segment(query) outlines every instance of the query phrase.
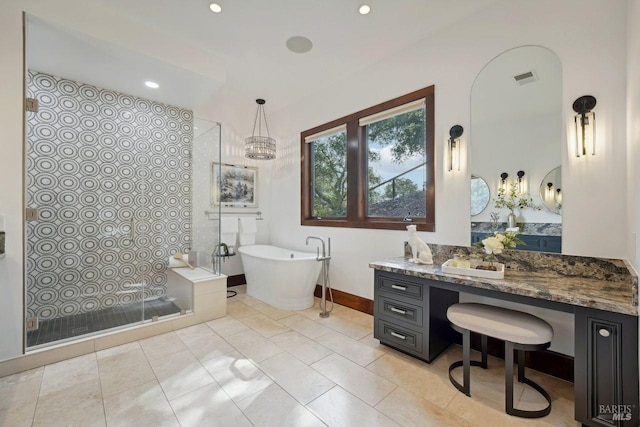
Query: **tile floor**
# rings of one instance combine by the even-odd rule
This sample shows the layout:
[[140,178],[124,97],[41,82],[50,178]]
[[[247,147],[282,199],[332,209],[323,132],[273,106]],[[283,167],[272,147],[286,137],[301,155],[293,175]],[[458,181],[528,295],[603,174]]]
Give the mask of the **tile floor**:
[[[504,388],[502,361],[490,357],[488,371],[472,368],[472,397],[468,398],[454,389],[447,377],[448,364],[461,357],[461,349],[454,345],[432,364],[424,363],[381,345],[372,335],[372,317],[338,305],[328,319],[318,318],[318,307],[298,312],[277,310],[245,294],[243,287],[236,287],[239,295],[229,300],[227,317],[61,362],[0,379],[0,426],[233,426],[479,426],[578,426],[573,419],[573,384],[532,371],[528,373],[549,391],[553,399],[553,412],[543,419],[529,420],[510,417],[503,412]],[[544,402],[532,389],[516,384],[516,407],[535,409],[544,406]]]
[[27,332],[27,348],[51,342],[92,333],[108,329],[139,322],[144,308],[144,319],[148,320],[155,316],[161,317],[172,314],[180,313],[181,309],[172,301],[167,301],[160,298],[140,303],[135,303],[69,316],[41,321],[38,330]]

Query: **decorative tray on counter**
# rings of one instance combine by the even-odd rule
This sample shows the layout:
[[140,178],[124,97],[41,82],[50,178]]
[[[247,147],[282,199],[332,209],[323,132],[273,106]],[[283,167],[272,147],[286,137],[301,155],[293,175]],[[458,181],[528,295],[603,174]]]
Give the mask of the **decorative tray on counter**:
[[[455,267],[451,265],[455,261],[449,258],[445,263],[441,265],[442,272],[450,274],[471,276],[494,279],[504,279],[504,264],[495,262],[493,264],[497,269],[497,271],[477,269],[473,268]],[[486,261],[483,265],[490,265]]]

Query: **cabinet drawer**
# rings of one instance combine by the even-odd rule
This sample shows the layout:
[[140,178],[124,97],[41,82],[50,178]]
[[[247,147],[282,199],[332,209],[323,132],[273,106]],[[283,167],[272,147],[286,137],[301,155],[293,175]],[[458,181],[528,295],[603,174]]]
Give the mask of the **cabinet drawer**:
[[423,338],[422,334],[380,319],[376,320],[379,334],[378,339],[381,341],[393,346],[399,347],[413,352],[422,353],[423,351]]
[[379,290],[388,295],[396,295],[418,300],[422,301],[423,297],[423,286],[418,284],[408,282],[391,277],[383,276],[379,278],[378,285]]
[[377,300],[377,315],[382,315],[389,318],[404,322],[406,322],[419,327],[423,326],[423,309],[421,307],[391,299],[381,295]]

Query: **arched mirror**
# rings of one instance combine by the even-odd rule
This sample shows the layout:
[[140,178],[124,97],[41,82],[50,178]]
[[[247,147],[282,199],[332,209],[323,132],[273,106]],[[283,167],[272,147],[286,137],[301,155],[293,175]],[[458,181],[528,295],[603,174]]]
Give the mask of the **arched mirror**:
[[539,195],[544,205],[548,210],[557,214],[561,214],[562,208],[562,195],[561,167],[556,167],[547,174],[542,181],[539,188]]
[[[473,233],[485,232],[504,231],[511,210],[505,207],[495,208],[498,187],[502,185],[506,189],[517,188],[517,198],[531,199],[533,207],[520,208],[516,206],[513,210],[521,235],[551,237],[559,241],[562,218],[559,210],[542,208],[547,205],[540,194],[538,186],[549,172],[561,164],[563,123],[562,108],[562,73],[560,60],[554,52],[540,46],[523,46],[506,51],[493,59],[480,71],[474,82],[471,93],[471,117],[469,153],[469,168],[472,173],[471,186],[480,185],[478,177],[482,177],[491,193],[486,209],[477,210],[472,199]],[[524,249],[535,250],[533,244],[528,243]],[[539,247],[549,250],[546,244]],[[506,177],[502,183],[501,175]]]
[[491,194],[489,186],[485,180],[481,177],[472,174],[471,179],[471,216],[475,216],[479,214],[485,210],[489,202]]

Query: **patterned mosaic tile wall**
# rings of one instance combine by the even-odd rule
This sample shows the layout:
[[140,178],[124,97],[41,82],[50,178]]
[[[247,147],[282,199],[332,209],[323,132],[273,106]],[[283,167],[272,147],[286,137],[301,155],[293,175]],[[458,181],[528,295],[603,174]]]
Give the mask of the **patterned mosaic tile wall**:
[[193,136],[193,116],[191,111],[36,72],[29,71],[28,96],[39,100],[39,113],[27,113],[27,207],[38,207],[39,220],[27,223],[27,314],[45,320],[136,302],[165,295],[168,257],[176,250],[185,252],[191,245],[191,163]]

